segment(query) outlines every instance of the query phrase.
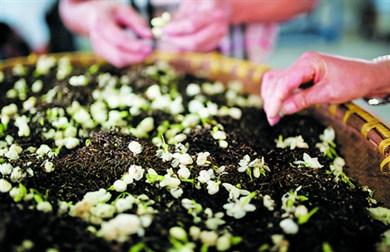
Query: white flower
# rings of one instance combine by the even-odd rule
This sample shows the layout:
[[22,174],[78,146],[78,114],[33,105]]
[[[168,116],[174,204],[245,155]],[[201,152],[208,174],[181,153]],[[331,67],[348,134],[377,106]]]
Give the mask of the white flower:
[[146,96],[149,100],[153,100],[156,99],[156,98],[161,96],[160,86],[156,84],[155,84],[151,86],[147,89],[145,94]]
[[127,188],[127,183],[125,181],[121,180],[116,180],[113,185],[113,186],[115,190],[115,191],[120,192],[124,192]]
[[139,181],[141,178],[142,180],[143,175],[145,170],[140,166],[135,165],[131,165],[129,169],[128,173],[134,180]]
[[68,212],[69,208],[69,204],[67,202],[63,201],[59,201],[58,204],[58,214],[61,215],[62,215]]
[[199,122],[200,120],[198,115],[194,114],[187,114],[182,121],[182,123],[181,123],[184,128],[192,128],[199,124]]
[[53,210],[52,207],[51,203],[47,201],[41,201],[43,202],[39,202],[36,207],[37,209],[37,210],[47,213],[52,211]]
[[72,76],[69,80],[69,84],[72,86],[86,86],[88,83],[88,78],[84,75],[80,75],[78,76]]
[[[217,230],[219,226],[225,224],[225,221],[223,220],[224,214],[223,212],[219,212],[217,213],[213,216],[211,211],[211,214],[207,216],[207,220],[205,222],[206,227],[211,230]],[[207,208],[205,211],[206,213],[206,211],[211,208]]]
[[177,167],[179,164],[188,165],[193,163],[193,161],[190,155],[186,153],[181,153],[175,152],[177,153],[172,154],[172,156],[174,159],[172,162],[172,167]]
[[187,135],[183,133],[179,134],[178,134],[172,139],[170,139],[168,143],[171,144],[171,142],[175,143],[179,143],[185,141],[187,139]]
[[250,194],[250,192],[244,189],[240,189],[233,185],[228,183],[224,183],[222,184],[229,193],[229,201],[236,201],[240,195],[241,195],[245,196]]
[[246,214],[246,212],[251,212],[256,210],[256,209],[255,205],[248,203],[250,202],[250,198],[247,197],[249,196],[244,196],[246,197],[241,197],[239,200],[234,202],[228,203],[222,206],[226,209],[226,212],[229,217],[230,216],[235,217],[233,218],[239,219],[243,218]]
[[165,174],[164,177],[164,179],[160,182],[160,186],[163,187],[167,186],[167,187],[171,189],[176,188],[180,185],[181,182],[180,181],[178,178],[171,177],[171,175],[170,174]]
[[181,96],[177,96],[169,105],[169,112],[174,115],[176,115],[182,113],[184,111],[184,107],[182,103],[183,102],[183,98]]
[[207,183],[213,176],[214,178],[214,174],[212,169],[208,169],[210,170],[202,170],[199,172],[199,176],[197,177],[198,181],[202,183]]
[[340,157],[336,157],[332,164],[330,165],[330,169],[332,172],[336,177],[336,181],[337,181],[339,176],[343,173],[343,168],[345,164],[345,163],[344,159]]
[[202,88],[203,92],[209,95],[213,95],[222,93],[225,89],[225,86],[220,82],[208,83],[210,82],[206,82],[202,84]]
[[201,89],[199,85],[194,83],[189,83],[187,86],[186,90],[186,94],[189,96],[194,96],[200,93],[201,91]]
[[8,175],[12,173],[13,168],[11,164],[9,163],[3,163],[1,164],[0,165],[0,173],[4,175]]
[[178,166],[180,167],[180,168],[177,173],[178,173],[179,178],[182,179],[187,179],[189,178],[191,174],[189,169],[185,166],[183,165]]
[[69,149],[73,149],[77,147],[80,143],[80,139],[79,139],[75,137],[67,137],[63,139],[63,143],[66,148]]
[[177,198],[181,197],[181,196],[183,193],[183,189],[177,186],[178,187],[172,188],[170,189],[170,193],[173,197],[177,199]]
[[137,215],[131,214],[121,213],[114,218],[102,224],[102,227],[100,231],[104,239],[110,241],[115,240],[119,242],[123,242],[129,239],[130,235],[138,233],[139,231],[143,229],[140,219]]
[[206,164],[208,156],[210,156],[210,153],[208,152],[199,152],[197,158],[196,162],[198,166],[204,166]]
[[99,219],[110,218],[112,218],[115,212],[115,206],[111,205],[112,204],[98,203],[90,209],[91,214]]
[[37,80],[33,82],[31,88],[32,92],[37,93],[41,91],[43,87],[43,81],[41,80]]
[[216,140],[225,140],[226,138],[226,133],[223,131],[218,130],[218,131],[212,133],[212,137]]
[[245,155],[239,162],[239,167],[236,169],[240,172],[245,172],[249,166],[250,159],[249,155]]
[[284,233],[289,234],[294,234],[298,233],[299,229],[298,223],[297,225],[292,219],[288,218],[285,219],[283,219],[279,224],[279,225],[282,229]]
[[170,237],[171,237],[177,240],[185,242],[187,241],[187,234],[185,230],[181,227],[176,226],[169,229],[169,233]]
[[188,199],[189,198],[185,198],[181,200],[181,204],[183,207],[184,208],[188,210],[194,214],[199,213],[203,210],[202,206],[199,204],[194,200]]
[[122,179],[126,184],[126,185],[130,184],[134,182],[134,178],[129,174],[127,173],[123,175]]
[[308,144],[305,142],[301,135],[294,137],[289,137],[284,140],[284,142],[281,136],[276,141],[276,147],[279,148],[283,148],[290,147],[291,150],[293,150],[296,148],[309,148]]
[[332,143],[335,139],[335,132],[333,128],[331,127],[327,127],[324,131],[322,135],[321,133],[319,137],[321,141],[328,143]]
[[104,203],[108,201],[111,197],[111,194],[104,189],[100,189],[97,191],[89,192],[84,195],[83,200],[90,202],[93,206],[94,205],[100,202]]
[[171,161],[173,157],[171,153],[169,151],[162,149],[158,149],[156,152],[156,156],[160,158],[165,162],[167,162]]
[[19,166],[17,167],[15,167],[12,172],[10,176],[11,181],[15,183],[16,182],[21,182],[26,175]]
[[219,145],[222,149],[226,149],[228,146],[228,142],[224,140],[220,140],[222,141],[219,141]]
[[152,222],[152,220],[153,220],[151,215],[150,214],[146,214],[141,216],[140,217],[140,218],[142,226],[146,228],[150,226]]
[[224,235],[220,236],[217,240],[217,241],[216,245],[217,251],[226,251],[230,249],[232,244],[231,239],[232,241],[232,235],[229,233],[225,233]]
[[133,204],[135,200],[136,199],[132,196],[130,195],[126,197],[118,199],[115,203],[115,207],[117,212],[120,213],[124,212],[132,208]]
[[0,178],[0,192],[3,193],[9,192],[12,188],[12,184],[6,180],[2,178],[1,180]]
[[328,143],[326,142],[318,142],[320,143],[316,143],[315,147],[318,148],[323,155],[326,155],[330,147]]
[[9,149],[5,154],[4,156],[8,158],[10,160],[17,160],[19,157],[19,155],[17,151],[13,149],[9,148]]
[[18,132],[18,136],[29,136],[30,134],[30,129],[28,124],[30,120],[27,116],[24,115],[16,117],[14,125],[19,128]]
[[201,237],[199,237],[202,243],[207,245],[210,246],[215,246],[218,238],[218,234],[214,231],[209,231],[203,230],[205,231],[201,231],[200,236]]
[[265,195],[263,198],[263,204],[269,211],[273,211],[275,206],[275,202],[271,197],[270,195]]
[[143,149],[142,145],[136,141],[131,141],[128,146],[129,150],[135,155],[137,155],[141,153]]
[[242,115],[242,111],[238,108],[234,107],[231,107],[229,110],[229,114],[232,118],[237,120],[241,119]]
[[184,153],[180,155],[179,158],[180,163],[184,165],[189,165],[193,163],[193,160],[189,154],[185,153]]
[[296,208],[294,214],[296,218],[297,216],[297,218],[301,216],[304,216],[308,214],[308,210],[306,206],[302,205],[298,205]]
[[197,239],[198,241],[201,231],[201,229],[199,227],[195,226],[191,226],[189,230],[189,233],[192,239],[196,241]]
[[54,164],[51,162],[47,160],[44,162],[44,170],[46,173],[50,173],[54,171]]
[[318,158],[312,158],[306,153],[304,153],[303,156],[303,161],[299,160],[298,161],[294,161],[294,164],[297,164],[299,168],[300,167],[306,167],[316,169],[323,167],[324,166],[320,164],[318,160]]
[[42,144],[36,151],[36,154],[40,157],[42,157],[49,154],[51,152],[51,148],[47,145],[46,144]]
[[213,180],[210,180],[207,182],[207,186],[208,194],[212,195],[216,194],[219,190],[219,188],[220,182],[217,182]]

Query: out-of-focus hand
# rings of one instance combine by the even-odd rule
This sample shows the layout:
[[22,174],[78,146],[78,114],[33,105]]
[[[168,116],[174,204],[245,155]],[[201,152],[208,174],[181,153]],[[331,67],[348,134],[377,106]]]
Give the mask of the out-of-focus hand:
[[[346,58],[311,52],[303,54],[300,58],[289,67],[281,70],[271,70],[263,75],[261,93],[264,103],[264,108],[270,125],[276,124],[280,119],[280,114],[291,114],[315,104],[326,103],[341,103],[362,97],[373,96],[384,96],[390,89],[389,62],[377,62]],[[310,81],[314,82],[312,86],[306,89],[299,89],[300,85]]]
[[89,12],[85,14],[85,18],[84,22],[87,22],[88,35],[95,53],[104,58],[115,66],[120,67],[143,61],[146,57],[150,55],[152,51],[152,46],[151,41],[152,35],[149,27],[145,22],[130,6],[116,2],[108,1],[89,1],[82,4],[88,4],[88,8],[84,9]]
[[225,1],[211,0],[206,1],[198,0],[187,0],[185,1],[181,1],[179,8],[173,15],[172,21],[163,28],[163,34],[164,44],[169,45],[170,49],[177,51],[194,51],[207,52],[216,48],[228,30],[229,22],[229,10],[228,5]]

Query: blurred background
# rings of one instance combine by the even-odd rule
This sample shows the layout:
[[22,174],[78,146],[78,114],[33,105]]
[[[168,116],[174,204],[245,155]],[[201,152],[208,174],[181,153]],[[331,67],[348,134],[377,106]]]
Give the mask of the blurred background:
[[[390,53],[390,0],[319,0],[318,6],[314,12],[300,16],[288,22],[282,23],[280,27],[280,35],[275,49],[267,63],[273,68],[280,68],[287,67],[306,51],[316,51],[365,59],[370,59]],[[0,0],[0,59],[27,55],[32,52],[36,53],[78,51],[90,51],[91,49],[88,39],[75,36],[64,27],[58,15],[58,0]],[[390,104],[375,107],[367,105],[362,99],[354,101],[366,110],[390,126]]]

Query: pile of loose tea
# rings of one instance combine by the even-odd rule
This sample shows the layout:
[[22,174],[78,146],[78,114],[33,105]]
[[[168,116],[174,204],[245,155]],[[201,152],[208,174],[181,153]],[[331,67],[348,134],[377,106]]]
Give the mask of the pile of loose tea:
[[0,251],[276,251],[388,251],[390,245],[389,211],[373,198],[373,191],[348,177],[348,169],[339,151],[341,147],[334,129],[302,114],[284,117],[277,126],[269,127],[262,106],[262,100],[257,96],[244,94],[239,82],[221,83],[179,72],[164,63],[142,64],[120,69],[104,64],[79,65],[66,57],[41,56],[35,65],[15,65],[0,72]]

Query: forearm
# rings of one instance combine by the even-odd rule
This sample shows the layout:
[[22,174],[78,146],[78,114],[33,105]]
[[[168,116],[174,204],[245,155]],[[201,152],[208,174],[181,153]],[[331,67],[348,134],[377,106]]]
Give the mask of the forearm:
[[274,0],[270,1],[260,0],[226,0],[230,8],[230,23],[234,24],[254,22],[262,22],[266,23],[279,22],[285,21],[299,14],[311,11],[314,8],[317,1],[315,0]]

